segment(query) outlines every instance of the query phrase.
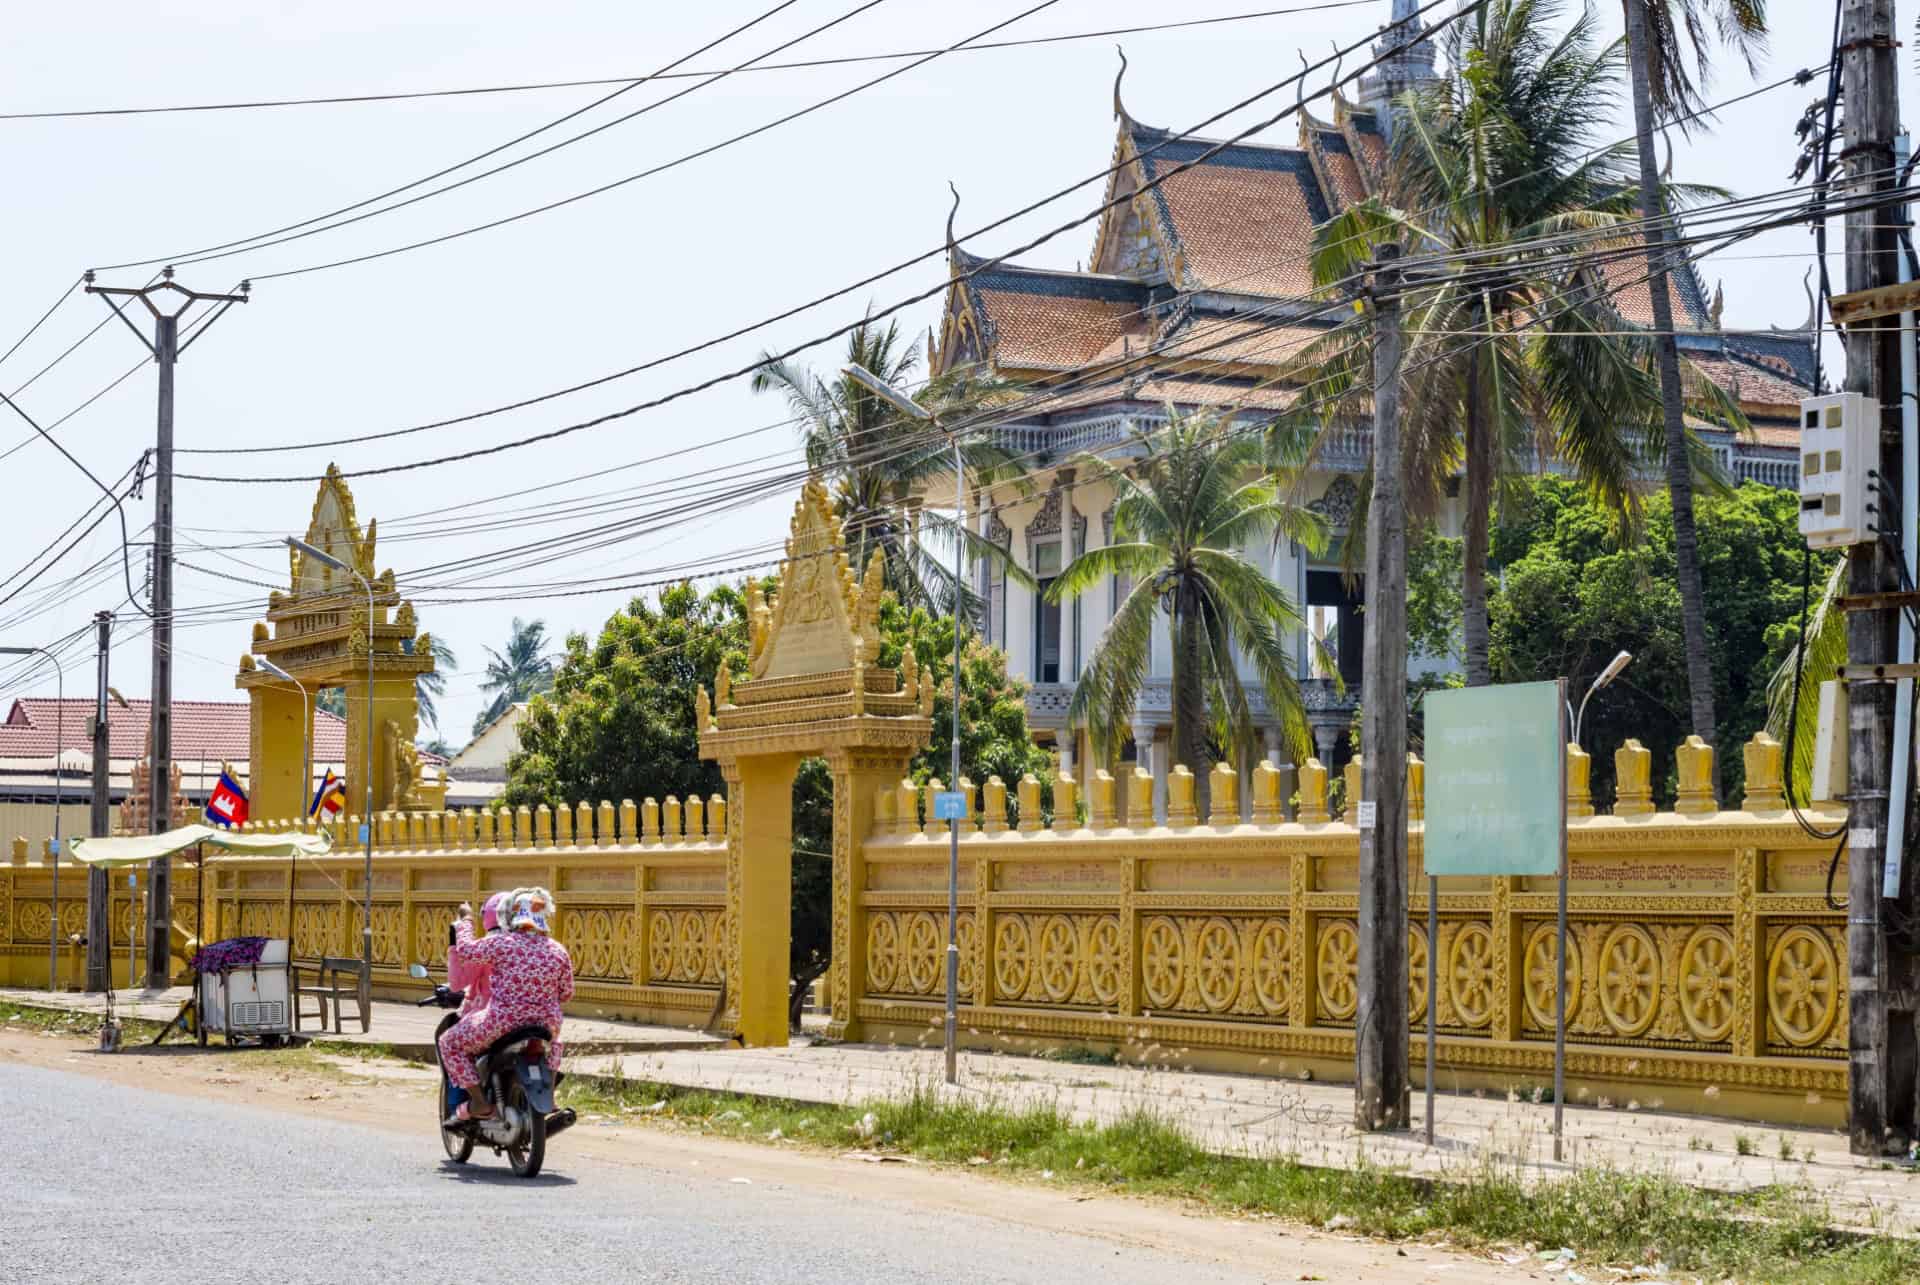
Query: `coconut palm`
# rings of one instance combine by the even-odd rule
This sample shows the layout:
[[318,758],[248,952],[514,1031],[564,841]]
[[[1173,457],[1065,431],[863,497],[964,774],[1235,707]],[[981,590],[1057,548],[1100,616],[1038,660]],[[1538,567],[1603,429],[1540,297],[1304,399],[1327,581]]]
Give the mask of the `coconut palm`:
[[1836,673],[1847,661],[1846,615],[1836,604],[1846,584],[1847,559],[1835,558],[1805,616],[1804,631],[1768,682],[1768,729],[1783,745],[1790,744],[1793,758],[1786,766],[1795,803],[1804,804],[1810,799],[1811,776],[1816,753],[1819,694],[1822,676]]
[[1751,72],[1766,49],[1765,0],[1623,0],[1638,158],[1638,205],[1653,217],[1644,236],[1647,271],[1658,287],[1651,292],[1666,468],[1675,533],[1676,571],[1682,606],[1693,732],[1711,743],[1715,738],[1716,716],[1692,493],[1692,473],[1683,415],[1683,386],[1669,291],[1665,288],[1666,236],[1658,220],[1668,207],[1655,167],[1653,135],[1657,122],[1688,132],[1702,118],[1702,92],[1711,80],[1711,52],[1716,39],[1742,58]]
[[1241,657],[1250,661],[1298,762],[1311,754],[1311,740],[1295,672],[1283,640],[1302,623],[1295,602],[1240,550],[1269,540],[1290,539],[1318,552],[1326,535],[1317,515],[1282,498],[1288,479],[1263,470],[1261,438],[1233,427],[1231,418],[1213,413],[1182,413],[1169,406],[1167,424],[1138,438],[1144,457],[1115,479],[1114,543],[1078,556],[1049,587],[1053,602],[1105,587],[1118,575],[1132,583],[1075,687],[1068,723],[1089,728],[1096,757],[1111,757],[1149,673],[1155,619],[1163,612],[1169,617],[1172,647],[1172,744],[1174,756],[1194,773],[1204,810],[1207,772],[1218,757],[1241,763],[1255,756],[1260,739],[1240,672]]
[[[1494,0],[1450,32],[1448,78],[1398,104],[1402,115],[1383,191],[1325,223],[1316,236],[1314,271],[1323,288],[1340,288],[1364,270],[1377,245],[1390,240],[1465,265],[1407,299],[1403,398],[1408,500],[1416,518],[1431,518],[1456,473],[1465,471],[1462,654],[1468,685],[1490,683],[1487,566],[1495,491],[1552,458],[1565,464],[1610,504],[1629,533],[1638,514],[1636,466],[1657,451],[1660,403],[1649,340],[1624,331],[1593,255],[1620,252],[1604,234],[1634,218],[1630,146],[1596,147],[1592,136],[1611,111],[1620,63],[1618,46],[1599,47],[1592,11],[1583,11],[1555,38],[1562,7],[1553,0]],[[1342,327],[1309,350],[1316,396],[1303,399],[1293,422],[1360,411],[1372,386],[1367,333]],[[1743,426],[1736,403],[1702,377],[1687,390],[1702,415]],[[1571,253],[1566,240],[1539,241],[1573,232],[1590,254]],[[1695,467],[1709,468],[1696,440],[1688,439]]]
[[[955,592],[951,550],[956,526],[950,516],[910,504],[913,494],[933,479],[951,476],[951,447],[944,434],[904,420],[900,412],[863,385],[843,375],[828,381],[790,362],[771,360],[752,376],[753,391],[782,393],[797,422],[809,467],[826,479],[845,529],[850,560],[863,567],[876,549],[883,554],[887,585],[906,607],[923,606],[942,615],[954,610]],[[1008,391],[1003,382],[964,365],[930,379],[914,396],[946,425],[977,422],[978,412]],[[901,347],[896,323],[864,323],[849,334],[846,358],[897,387],[912,384],[922,362],[918,343]],[[977,486],[1020,477],[1011,454],[977,431],[962,437],[963,466]],[[1022,584],[1033,583],[1003,549],[962,530],[970,558],[986,558]],[[958,586],[961,609],[977,615],[979,598],[963,583]],[[922,534],[933,537],[933,547],[922,542]]]
[[545,626],[543,621],[525,622],[515,616],[504,653],[489,647],[485,649],[489,658],[481,691],[494,693],[491,701],[476,718],[473,731],[476,736],[489,724],[514,705],[550,688],[554,679],[553,663],[546,650]]
[[[421,717],[438,732],[436,699],[445,695],[448,674],[457,670],[459,662],[453,649],[437,636],[430,637],[430,649],[436,664],[435,671],[416,677],[416,706]],[[347,713],[345,688],[327,686],[315,694],[315,708],[345,719]]]

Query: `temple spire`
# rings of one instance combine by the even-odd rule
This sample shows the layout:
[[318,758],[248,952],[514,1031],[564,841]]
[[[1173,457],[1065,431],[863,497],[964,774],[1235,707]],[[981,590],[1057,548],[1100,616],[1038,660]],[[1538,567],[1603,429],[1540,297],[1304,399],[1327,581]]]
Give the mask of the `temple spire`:
[[1378,114],[1382,125],[1390,135],[1395,121],[1394,101],[1404,94],[1433,82],[1437,78],[1435,45],[1429,37],[1432,27],[1416,16],[1421,7],[1420,0],[1392,0],[1390,22],[1372,48],[1373,55],[1381,61],[1376,71],[1361,81],[1360,96],[1363,104]]

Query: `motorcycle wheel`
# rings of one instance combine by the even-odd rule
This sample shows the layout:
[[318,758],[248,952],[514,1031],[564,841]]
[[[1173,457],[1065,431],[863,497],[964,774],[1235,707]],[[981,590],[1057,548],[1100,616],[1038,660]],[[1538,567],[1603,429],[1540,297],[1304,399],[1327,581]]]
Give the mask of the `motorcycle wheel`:
[[508,1148],[508,1156],[515,1175],[524,1178],[536,1177],[543,1166],[547,1131],[546,1120],[543,1114],[531,1109],[517,1080],[512,1081],[509,1098],[515,1109],[526,1114],[529,1121],[526,1144],[522,1146]]
[[443,1122],[446,1117],[450,1083],[443,1066],[439,1064],[438,1036],[458,1019],[450,1014],[436,1031],[435,1046],[436,1065],[440,1071],[436,1104],[435,1125],[441,1136],[446,1155],[454,1163],[466,1163],[470,1158],[476,1143],[470,1131],[446,1129]]

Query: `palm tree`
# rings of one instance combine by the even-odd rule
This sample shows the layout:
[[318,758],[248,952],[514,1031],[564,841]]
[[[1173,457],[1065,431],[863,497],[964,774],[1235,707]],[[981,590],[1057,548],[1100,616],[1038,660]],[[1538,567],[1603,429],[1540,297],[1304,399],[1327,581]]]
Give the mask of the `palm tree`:
[[[883,554],[887,585],[906,607],[922,606],[943,615],[956,609],[951,547],[956,527],[950,517],[910,507],[914,489],[951,472],[951,448],[945,435],[903,421],[899,412],[863,385],[842,375],[828,383],[806,368],[771,359],[751,379],[754,392],[781,392],[796,419],[809,467],[827,479],[847,535],[849,559],[863,567],[876,549]],[[964,423],[1007,391],[1006,384],[964,365],[932,378],[915,396],[945,424]],[[864,323],[850,333],[846,358],[897,387],[911,383],[922,361],[918,343],[901,350],[896,323]],[[978,433],[962,438],[963,467],[977,485],[1020,478],[1010,453]],[[962,530],[970,558],[985,558],[1004,568],[1018,583],[1031,584],[1030,577],[1001,548]],[[978,597],[963,583],[957,586],[960,609],[976,615]],[[922,543],[923,533],[948,546],[944,555]]]
[[416,680],[416,702],[420,717],[439,732],[436,699],[445,696],[448,674],[457,671],[459,662],[453,649],[436,635],[430,637],[429,648],[435,663],[434,671],[419,675]]
[[1684,423],[1682,379],[1666,275],[1665,233],[1658,219],[1665,214],[1666,202],[1655,167],[1653,137],[1657,117],[1687,133],[1702,113],[1702,92],[1711,79],[1710,51],[1715,35],[1754,69],[1766,46],[1765,0],[1623,0],[1637,146],[1639,207],[1650,217],[1644,239],[1648,274],[1656,288],[1651,290],[1667,476],[1675,533],[1676,571],[1681,600],[1693,731],[1709,743],[1715,740],[1716,718],[1692,491],[1692,468]]
[[[436,635],[430,638],[430,650],[436,664],[434,672],[419,675],[416,680],[416,703],[419,715],[438,732],[436,698],[444,696],[447,684],[447,674],[457,670],[459,662],[453,649]],[[320,689],[315,698],[315,708],[344,719],[347,713],[345,689],[338,687],[328,687]]]
[[1239,550],[1254,542],[1290,538],[1317,552],[1326,537],[1318,516],[1281,498],[1285,479],[1263,471],[1261,438],[1234,427],[1230,416],[1170,410],[1167,424],[1139,438],[1145,457],[1115,479],[1114,543],[1078,556],[1048,589],[1051,601],[1075,597],[1125,575],[1133,586],[1095,648],[1070,700],[1069,724],[1088,727],[1097,758],[1111,757],[1149,673],[1155,616],[1168,613],[1172,640],[1172,745],[1175,758],[1193,771],[1203,812],[1207,803],[1206,775],[1218,757],[1241,763],[1255,756],[1260,739],[1239,670],[1241,656],[1249,659],[1298,762],[1311,754],[1311,740],[1297,681],[1283,640],[1301,621],[1296,604]]
[[[1383,193],[1343,212],[1318,230],[1314,255],[1315,278],[1329,290],[1363,272],[1377,245],[1390,239],[1461,260],[1466,266],[1407,301],[1403,399],[1409,504],[1417,518],[1431,519],[1457,470],[1466,473],[1462,650],[1467,684],[1490,684],[1487,564],[1495,491],[1552,458],[1565,463],[1615,509],[1629,533],[1638,515],[1635,464],[1658,444],[1659,398],[1648,340],[1622,332],[1601,272],[1561,242],[1538,241],[1567,233],[1603,234],[1633,218],[1628,146],[1595,147],[1591,138],[1612,105],[1619,47],[1597,48],[1592,11],[1583,11],[1556,41],[1560,5],[1553,0],[1495,0],[1449,34],[1449,77],[1399,104],[1403,114]],[[1303,398],[1290,427],[1324,416],[1326,401],[1351,416],[1371,395],[1371,359],[1366,334],[1342,327],[1309,351],[1318,397]],[[1704,377],[1688,390],[1705,415],[1742,425],[1737,405]],[[1706,467],[1697,442],[1689,438],[1695,465]]]
[[504,654],[489,647],[485,649],[489,658],[481,691],[494,693],[491,701],[476,718],[473,730],[475,736],[513,705],[551,688],[554,676],[552,660],[546,651],[545,626],[543,621],[525,622],[515,616]]
[[1809,604],[1801,637],[1790,650],[1768,683],[1768,730],[1784,745],[1791,745],[1793,759],[1785,765],[1796,805],[1809,802],[1812,771],[1816,756],[1819,697],[1822,676],[1836,673],[1847,661],[1846,615],[1836,603],[1844,590],[1847,574],[1847,559],[1834,558],[1817,597]]

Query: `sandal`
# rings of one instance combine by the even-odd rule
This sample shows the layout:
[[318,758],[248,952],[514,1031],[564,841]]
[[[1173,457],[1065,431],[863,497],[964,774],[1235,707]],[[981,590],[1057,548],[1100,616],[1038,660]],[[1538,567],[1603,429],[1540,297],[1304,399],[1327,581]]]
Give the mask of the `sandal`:
[[453,1115],[445,1123],[445,1127],[452,1128],[463,1124],[484,1122],[493,1118],[496,1113],[490,1106],[482,1113],[471,1110],[473,1100],[470,1098],[460,1103]]

